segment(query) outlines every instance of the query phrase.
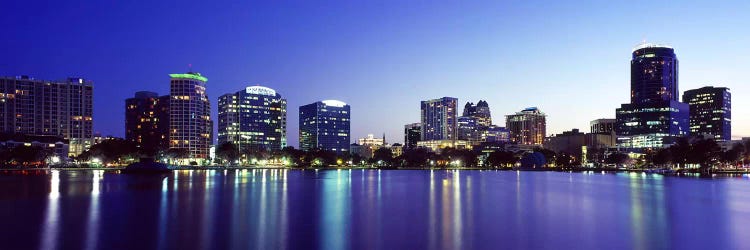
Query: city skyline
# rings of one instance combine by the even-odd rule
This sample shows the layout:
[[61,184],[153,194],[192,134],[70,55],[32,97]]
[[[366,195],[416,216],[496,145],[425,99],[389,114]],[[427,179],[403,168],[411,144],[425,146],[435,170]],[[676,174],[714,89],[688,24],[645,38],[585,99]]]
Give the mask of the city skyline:
[[[10,14],[1,19],[13,23],[9,33],[21,39],[0,42],[1,46],[16,48],[3,54],[9,59],[0,67],[2,76],[28,75],[40,79],[50,80],[80,77],[94,81],[94,132],[121,137],[125,136],[123,101],[138,91],[169,92],[168,73],[188,71],[189,65],[211,79],[206,87],[213,114],[217,114],[217,97],[248,86],[264,85],[284,93],[291,109],[319,100],[336,99],[352,105],[352,139],[385,132],[388,141],[402,142],[404,124],[419,122],[419,101],[445,96],[457,97],[459,104],[480,99],[491,103],[491,112],[499,117],[534,105],[548,114],[547,136],[576,128],[584,130],[593,119],[614,117],[614,110],[622,103],[628,103],[630,51],[644,38],[673,45],[680,57],[680,100],[684,91],[705,86],[728,87],[733,93],[733,137],[750,136],[746,96],[749,90],[742,74],[749,63],[735,56],[747,51],[748,37],[732,32],[748,24],[747,18],[736,18],[743,13],[739,2],[731,8],[688,2],[672,13],[663,12],[671,5],[654,2],[649,10],[618,4],[585,6],[579,18],[563,3],[481,6],[469,4],[446,4],[425,8],[417,3],[314,6],[304,6],[331,14],[327,16],[303,11],[304,7],[269,6],[265,3],[252,4],[244,11],[226,9],[228,15],[213,22],[219,29],[189,19],[178,13],[162,13],[168,7],[188,11],[206,7],[191,3],[175,7],[156,3],[143,8],[144,20],[133,20],[136,24],[117,31],[122,22],[106,16],[118,17],[141,6],[125,3],[115,6],[99,3],[81,7],[60,3],[51,7],[24,5],[10,6]],[[55,24],[16,17],[34,9],[42,15],[57,9],[70,23]],[[290,112],[288,145],[298,145],[296,112]],[[632,15],[636,9],[646,15],[659,13],[664,21],[653,25],[640,15]],[[145,36],[143,41],[118,42],[129,32]],[[514,29],[519,14],[529,14],[528,22]],[[184,42],[179,34],[188,32],[202,38]],[[284,17],[289,14],[299,14],[303,17],[292,22]],[[49,41],[34,40],[36,33],[51,37]],[[565,24],[552,23],[555,18],[571,19]],[[100,33],[102,39],[91,42],[85,40]],[[88,24],[92,20],[102,20],[101,24]],[[388,41],[377,37],[389,33]],[[401,37],[391,34],[406,31]],[[369,7],[377,11],[363,13]],[[232,24],[243,19],[245,24]]]

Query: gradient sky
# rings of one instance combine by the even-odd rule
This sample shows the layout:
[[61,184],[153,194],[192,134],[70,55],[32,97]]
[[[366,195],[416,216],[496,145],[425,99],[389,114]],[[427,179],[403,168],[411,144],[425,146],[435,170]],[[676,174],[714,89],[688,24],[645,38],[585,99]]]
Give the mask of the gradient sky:
[[673,45],[680,61],[680,92],[707,85],[730,87],[733,95],[733,136],[750,136],[750,87],[747,74],[750,69],[750,1],[605,1],[376,1],[299,1],[224,2],[220,1],[168,1],[151,2],[99,0],[95,1],[6,1],[1,4],[0,76],[30,75],[39,79],[62,79],[71,75],[94,80],[94,129],[105,135],[124,136],[124,100],[142,89],[168,94],[170,73],[188,72],[188,64],[209,78],[208,89],[215,120],[217,96],[258,84],[273,88],[288,99],[289,145],[298,146],[298,106],[325,99],[340,99],[352,106],[352,141],[369,133],[380,136],[385,132],[390,142],[403,142],[403,124],[419,121],[419,100],[450,96],[459,98],[460,107],[467,101],[488,100],[495,124],[504,124],[504,116],[530,106],[537,106],[547,114],[548,135],[575,128],[588,131],[589,120],[615,116],[615,109],[629,100],[629,63],[632,48],[644,40]]

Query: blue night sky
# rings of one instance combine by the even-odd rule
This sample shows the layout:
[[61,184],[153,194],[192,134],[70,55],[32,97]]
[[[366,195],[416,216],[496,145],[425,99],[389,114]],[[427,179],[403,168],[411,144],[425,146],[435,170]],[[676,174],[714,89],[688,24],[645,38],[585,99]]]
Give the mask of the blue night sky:
[[708,85],[730,87],[733,95],[733,135],[750,137],[750,90],[747,73],[750,68],[750,1],[721,2],[661,1],[590,1],[575,3],[567,1],[345,1],[265,2],[169,1],[98,1],[4,1],[1,5],[0,76],[30,75],[40,79],[62,79],[69,76],[79,76],[95,81],[94,130],[106,135],[124,136],[124,100],[140,89],[168,94],[169,74],[186,72],[189,65],[209,78],[208,91],[215,118],[217,96],[258,84],[276,89],[288,100],[289,145],[298,146],[298,106],[325,99],[339,99],[352,105],[352,140],[370,133],[380,136],[385,132],[390,142],[402,142],[404,124],[419,121],[419,101],[446,96],[458,97],[461,108],[466,101],[488,100],[496,124],[504,124],[504,116],[530,106],[537,106],[548,115],[548,135],[575,128],[588,131],[589,120],[615,116],[615,108],[629,101],[629,62],[632,48],[644,40],[674,45],[680,64],[680,91]]

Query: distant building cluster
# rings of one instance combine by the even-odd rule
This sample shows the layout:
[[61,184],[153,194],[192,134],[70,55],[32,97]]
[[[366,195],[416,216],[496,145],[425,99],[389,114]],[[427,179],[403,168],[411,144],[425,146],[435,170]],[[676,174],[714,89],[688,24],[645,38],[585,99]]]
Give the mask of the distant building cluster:
[[[531,151],[540,148],[565,153],[582,162],[603,155],[590,153],[612,151],[642,152],[647,149],[668,147],[681,138],[692,136],[709,137],[721,143],[731,143],[731,94],[729,88],[709,86],[685,91],[680,102],[679,81],[679,62],[673,47],[654,44],[641,44],[632,51],[630,63],[630,101],[615,109],[615,117],[591,120],[588,134],[575,129],[554,135],[547,135],[547,115],[534,106],[506,115],[503,125],[494,124],[488,101],[467,102],[460,111],[457,97],[445,97],[420,101],[420,121],[404,125],[403,143],[387,144],[385,137],[379,138],[371,134],[353,143],[351,136],[351,106],[339,100],[322,100],[299,107],[299,148],[306,151],[321,150],[372,158],[378,149],[389,148],[395,156],[420,147],[438,152],[446,148],[470,149],[485,152],[498,149]],[[0,145],[6,149],[25,145],[46,146],[57,155],[63,157],[79,155],[97,142],[93,133],[93,83],[80,78],[70,78],[60,81],[37,80],[26,76],[0,78],[0,131],[6,140]],[[181,74],[170,74],[170,93],[162,96],[150,91],[139,91],[125,101],[125,139],[136,144],[145,152],[171,152],[190,162],[207,162],[211,157],[214,138],[211,106],[206,91],[208,79],[199,73],[188,72]],[[273,89],[262,86],[250,86],[236,92],[222,95],[218,98],[218,144],[235,144],[239,151],[277,151],[287,147],[287,100]]]

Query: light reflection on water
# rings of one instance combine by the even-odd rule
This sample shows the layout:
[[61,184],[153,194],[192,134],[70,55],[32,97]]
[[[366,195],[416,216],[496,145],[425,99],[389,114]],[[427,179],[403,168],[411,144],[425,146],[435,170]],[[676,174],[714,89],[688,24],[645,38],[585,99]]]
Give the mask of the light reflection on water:
[[745,177],[709,179],[667,177],[637,173],[581,173],[435,170],[414,171],[348,170],[313,170],[260,169],[256,170],[183,170],[162,176],[140,176],[101,171],[49,171],[32,174],[0,173],[2,211],[14,213],[0,233],[11,246],[44,249],[70,248],[77,249],[133,248],[146,249],[294,249],[403,248],[458,249],[487,248],[562,248],[599,249],[614,246],[627,249],[749,248],[750,244],[745,228],[750,221],[750,183]]

